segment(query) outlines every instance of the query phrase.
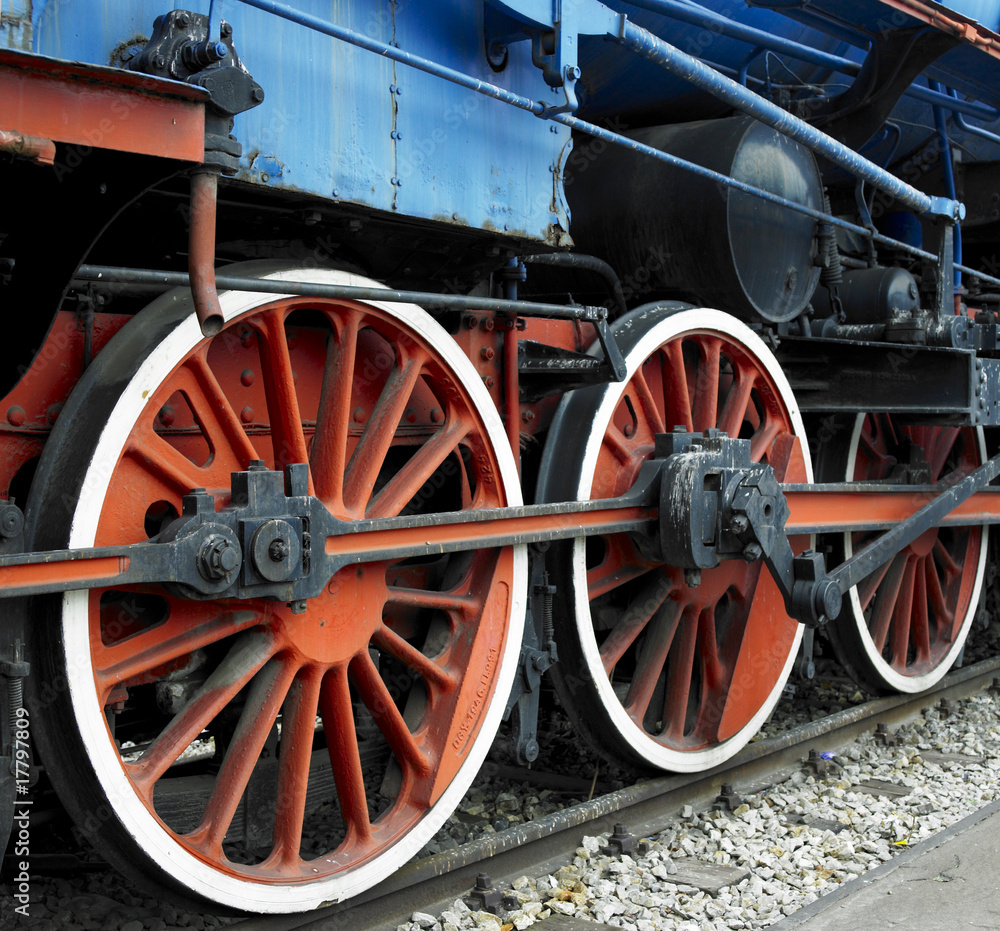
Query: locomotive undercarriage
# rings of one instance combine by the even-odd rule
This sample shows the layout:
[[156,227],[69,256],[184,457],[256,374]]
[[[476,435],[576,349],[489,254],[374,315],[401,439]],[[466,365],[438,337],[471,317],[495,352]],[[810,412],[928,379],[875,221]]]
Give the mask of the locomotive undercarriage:
[[[750,739],[776,703],[797,655],[803,624],[825,626],[842,662],[867,688],[918,691],[940,678],[959,656],[980,600],[989,526],[1000,515],[988,429],[1000,421],[995,314],[952,315],[951,199],[907,190],[941,228],[939,252],[881,267],[813,230],[814,213],[832,222],[817,172],[806,198],[765,185],[771,218],[804,206],[805,258],[783,241],[762,288],[782,290],[774,310],[761,313],[733,232],[711,259],[744,290],[727,306],[699,299],[705,278],[645,265],[649,302],[626,285],[628,313],[576,302],[578,277],[545,279],[516,261],[538,248],[489,231],[459,230],[273,195],[273,238],[241,234],[241,204],[265,203],[235,184],[204,208],[204,164],[232,158],[212,112],[195,149],[163,151],[68,243],[44,292],[55,323],[5,402],[3,488],[25,508],[0,511],[0,580],[4,603],[0,660],[13,697],[23,685],[39,762],[80,829],[117,866],[178,895],[249,911],[299,910],[356,893],[416,854],[458,802],[508,713],[523,760],[534,759],[538,679],[550,673],[574,722],[606,753],[644,769],[703,770],[730,756]],[[175,224],[125,248],[139,210],[122,213],[139,195],[189,207],[196,219],[186,279]],[[19,301],[40,272],[32,248],[45,236],[38,223],[4,233]],[[538,57],[566,102],[537,114],[587,130],[572,113],[575,79],[542,37]],[[736,170],[748,123],[740,119],[727,163],[734,216],[765,182]],[[95,149],[74,182],[82,192],[114,175],[117,155]],[[28,773],[4,710],[4,793]],[[334,216],[323,255],[286,259]],[[644,249],[669,236],[682,217],[662,215],[663,227],[626,243]],[[194,163],[195,197],[164,178]],[[808,303],[818,277],[843,258],[849,266],[819,286],[825,297]],[[278,259],[220,269],[213,287],[216,257]],[[209,98],[191,91],[178,106],[188,118]],[[810,179],[810,157],[797,149],[787,160]],[[28,179],[22,201],[52,195]],[[326,826],[324,841],[302,832],[306,820]],[[407,294],[356,275],[359,266]]]

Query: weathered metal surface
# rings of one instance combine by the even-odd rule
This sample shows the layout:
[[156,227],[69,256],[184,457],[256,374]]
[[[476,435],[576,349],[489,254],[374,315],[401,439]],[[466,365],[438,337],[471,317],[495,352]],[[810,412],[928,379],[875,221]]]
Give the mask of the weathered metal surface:
[[200,162],[203,154],[204,114],[202,101],[208,96],[199,88],[108,68],[96,68],[0,49],[0,126],[8,130],[83,147],[103,148]]

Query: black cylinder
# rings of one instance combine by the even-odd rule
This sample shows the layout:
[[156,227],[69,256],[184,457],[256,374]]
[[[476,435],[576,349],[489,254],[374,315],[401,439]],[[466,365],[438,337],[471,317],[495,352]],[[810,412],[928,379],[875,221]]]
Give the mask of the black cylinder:
[[[819,279],[817,222],[812,218],[621,147],[609,147],[601,151],[592,146],[569,160],[575,171],[566,182],[572,214],[571,232],[578,248],[606,259],[618,272],[627,293],[668,292],[732,313],[746,320],[787,321],[802,313]],[[815,158],[807,148],[747,116],[648,128],[629,133],[633,139],[812,208],[823,210],[823,188]]]
[[[901,316],[909,316],[919,308],[919,295],[917,283],[908,271],[894,267],[876,267],[845,272],[838,291],[848,324],[880,324]],[[828,290],[821,287],[816,293],[814,301],[817,312],[820,316],[832,313]]]

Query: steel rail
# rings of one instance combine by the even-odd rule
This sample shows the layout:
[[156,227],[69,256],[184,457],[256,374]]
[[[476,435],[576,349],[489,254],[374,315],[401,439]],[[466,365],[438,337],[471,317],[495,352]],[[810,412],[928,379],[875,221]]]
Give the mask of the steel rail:
[[356,931],[397,926],[417,910],[436,913],[473,887],[477,872],[487,869],[495,881],[507,883],[520,875],[554,870],[558,864],[571,862],[582,835],[610,832],[616,823],[623,822],[636,837],[648,836],[669,828],[677,819],[676,813],[685,803],[702,808],[712,803],[723,781],[745,791],[768,781],[777,773],[801,765],[809,750],[835,751],[882,723],[898,726],[941,699],[957,700],[985,690],[1000,669],[1000,659],[991,659],[949,673],[937,685],[918,695],[898,695],[872,700],[800,726],[784,734],[752,742],[729,761],[703,773],[660,776],[462,845],[458,848],[412,862],[376,886],[347,902],[307,914],[254,917],[229,926],[234,931],[330,931],[348,926]]

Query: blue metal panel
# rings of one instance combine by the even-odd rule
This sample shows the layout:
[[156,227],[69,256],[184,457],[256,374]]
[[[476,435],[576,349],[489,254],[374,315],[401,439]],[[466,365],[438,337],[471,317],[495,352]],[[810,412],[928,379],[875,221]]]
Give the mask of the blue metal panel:
[[[570,131],[377,55],[234,1],[226,3],[224,12],[242,60],[267,93],[263,105],[237,118],[236,135],[245,148],[239,178],[247,182],[364,206],[396,214],[506,232],[555,244],[567,242],[568,214],[558,181],[571,144]],[[485,60],[482,5],[455,0],[428,5],[365,0],[303,0],[296,8],[535,98],[555,102],[524,44],[512,49],[507,69],[495,75]],[[112,0],[68,0],[36,2],[35,50],[45,55],[106,64],[118,58],[118,48],[150,33],[153,21],[168,5],[151,0],[123,4]],[[208,13],[209,1],[179,2],[174,6]]]
[[1000,26],[1000,0],[948,0],[942,4],[946,8],[962,14],[978,22],[996,32]]

